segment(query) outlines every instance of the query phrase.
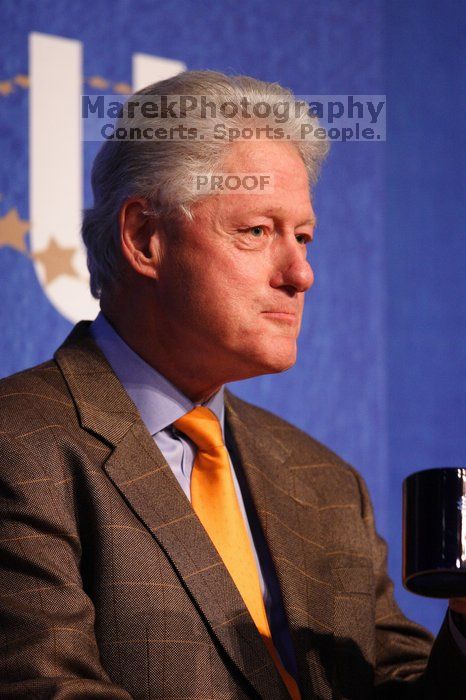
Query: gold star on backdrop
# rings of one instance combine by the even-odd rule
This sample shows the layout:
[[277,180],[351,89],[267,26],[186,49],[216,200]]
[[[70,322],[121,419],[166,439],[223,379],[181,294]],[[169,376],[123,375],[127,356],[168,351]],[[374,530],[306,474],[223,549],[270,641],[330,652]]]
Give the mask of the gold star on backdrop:
[[0,81],[0,94],[4,95],[4,96],[8,95],[13,92],[13,86],[11,82],[12,81],[6,80],[4,81]]
[[129,84],[120,82],[121,83],[114,83],[113,88],[117,93],[125,95],[126,94],[130,95],[133,91],[131,86]]
[[22,88],[25,89],[29,87],[29,79],[28,75],[20,74],[19,74],[14,77],[14,82]]
[[5,246],[9,246],[21,252],[26,253],[27,249],[24,239],[25,234],[29,229],[29,222],[24,220],[20,219],[17,209],[13,208],[4,216],[0,218],[0,247]]
[[100,76],[91,76],[87,81],[89,85],[93,88],[100,89],[104,89],[108,88],[109,84],[109,82]]
[[72,265],[72,259],[77,250],[76,248],[69,248],[61,247],[52,236],[49,242],[47,248],[40,252],[35,252],[32,256],[34,260],[39,262],[44,266],[45,272],[45,282],[47,285],[57,278],[62,275],[66,275],[74,277],[80,277]]

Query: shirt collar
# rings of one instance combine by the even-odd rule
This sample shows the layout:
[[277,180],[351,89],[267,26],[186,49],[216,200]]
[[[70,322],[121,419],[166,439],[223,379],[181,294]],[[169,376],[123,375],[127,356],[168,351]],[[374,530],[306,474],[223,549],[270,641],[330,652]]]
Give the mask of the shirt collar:
[[[138,410],[142,419],[150,433],[154,435],[167,427],[198,405],[193,403],[170,382],[129,347],[108,321],[101,311],[89,328],[93,337]],[[204,405],[216,415],[224,432],[224,390],[223,385]]]

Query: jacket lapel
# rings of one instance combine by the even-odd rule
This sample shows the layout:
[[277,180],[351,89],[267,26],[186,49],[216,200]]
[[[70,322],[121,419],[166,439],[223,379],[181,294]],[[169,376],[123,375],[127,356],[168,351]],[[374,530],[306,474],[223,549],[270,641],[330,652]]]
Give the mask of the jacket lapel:
[[325,534],[321,531],[318,496],[308,478],[305,485],[298,483],[285,439],[276,434],[276,423],[270,426],[258,411],[226,392],[226,416],[236,456],[242,467],[252,498],[276,571],[294,646],[304,697],[331,697],[331,678],[333,674],[333,638],[334,592],[331,583],[331,575],[325,555]]
[[87,332],[90,323],[83,322],[77,326],[55,356],[74,399],[82,427],[103,439],[114,448],[103,468],[132,510],[149,530],[167,556],[200,613],[225,651],[260,696],[278,700],[287,697],[287,692],[236,587],[221,559],[160,451],[142,421],[136,408],[102,354]]

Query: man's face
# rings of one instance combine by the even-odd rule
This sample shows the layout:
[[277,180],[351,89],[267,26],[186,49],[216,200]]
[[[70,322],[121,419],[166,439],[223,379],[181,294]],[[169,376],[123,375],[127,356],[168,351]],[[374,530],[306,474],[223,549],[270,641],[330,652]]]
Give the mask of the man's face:
[[230,173],[267,173],[273,177],[273,188],[269,193],[231,194],[213,194],[200,200],[192,207],[193,221],[184,221],[166,230],[163,240],[156,295],[156,322],[163,330],[161,342],[170,343],[175,352],[186,354],[193,359],[193,367],[204,368],[212,374],[217,373],[222,382],[285,370],[294,364],[296,357],[296,342],[301,322],[305,291],[313,284],[313,272],[306,258],[306,249],[312,239],[315,220],[310,198],[307,174],[299,154],[292,145],[265,141],[234,144],[221,170]]

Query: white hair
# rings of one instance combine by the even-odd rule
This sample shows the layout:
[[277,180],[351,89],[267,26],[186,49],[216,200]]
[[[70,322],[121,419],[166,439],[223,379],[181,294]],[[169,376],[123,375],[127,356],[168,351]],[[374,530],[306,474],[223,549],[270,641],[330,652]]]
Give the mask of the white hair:
[[[200,173],[211,175],[220,170],[222,160],[235,141],[231,138],[216,139],[212,137],[215,126],[220,121],[228,129],[262,128],[267,124],[283,131],[283,138],[295,145],[302,159],[308,174],[310,185],[315,183],[320,166],[328,150],[327,139],[302,138],[303,126],[315,128],[318,121],[304,109],[295,109],[300,104],[290,91],[275,83],[268,83],[246,76],[229,76],[213,71],[186,71],[172,78],[150,85],[129,98],[125,106],[143,96],[160,100],[161,96],[204,96],[211,106],[208,114],[202,111],[200,104],[183,116],[183,122],[197,134],[196,139],[120,139],[106,140],[95,158],[92,170],[93,207],[85,210],[82,231],[91,279],[91,291],[94,297],[99,298],[104,287],[117,281],[119,275],[121,255],[120,249],[118,216],[123,203],[130,197],[144,197],[154,211],[162,216],[176,214],[192,218],[190,207],[195,201],[207,195],[196,193],[193,187],[194,177]],[[146,117],[131,121],[137,128],[149,125],[154,128],[161,127],[167,130],[180,124],[180,113],[172,117],[169,112],[162,117]],[[244,100],[253,105],[261,104],[270,105],[271,110],[268,118],[251,112],[247,116],[238,108],[236,115],[220,108],[226,103],[240,105]],[[277,123],[276,114],[284,115],[284,101],[292,108],[287,116]],[[124,107],[118,125],[126,126]],[[214,117],[212,105],[217,106],[218,112]]]

